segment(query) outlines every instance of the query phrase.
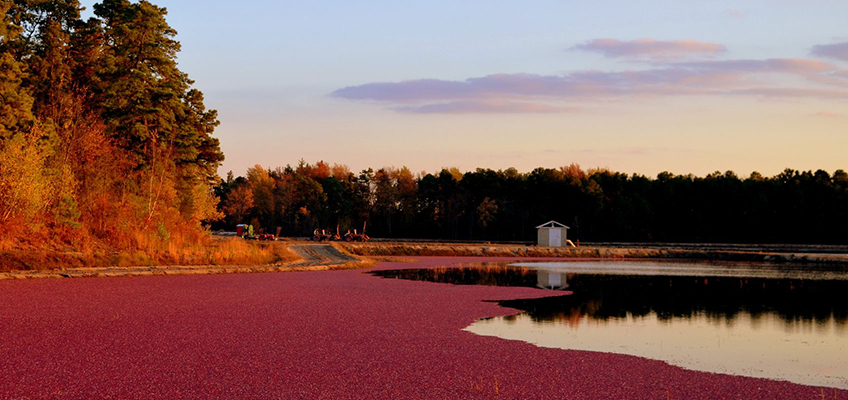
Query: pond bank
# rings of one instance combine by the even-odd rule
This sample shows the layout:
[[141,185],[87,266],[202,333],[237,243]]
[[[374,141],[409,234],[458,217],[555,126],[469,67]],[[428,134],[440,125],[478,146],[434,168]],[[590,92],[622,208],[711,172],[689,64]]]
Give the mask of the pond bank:
[[[672,243],[653,246],[636,244],[629,246],[625,243],[557,248],[515,244],[415,242],[396,241],[355,243],[339,242],[320,244],[309,241],[286,240],[275,242],[240,243],[245,247],[270,248],[276,253],[284,254],[283,261],[271,263],[256,262],[251,263],[180,265],[106,265],[90,266],[93,262],[74,262],[62,267],[41,267],[37,265],[28,269],[0,266],[0,280],[9,279],[125,276],[148,275],[181,275],[299,271],[362,268],[373,266],[374,262],[386,256],[417,257],[423,256],[588,259],[655,259],[698,260],[724,262],[755,262],[824,265],[839,267],[848,266],[848,254],[832,254],[816,253],[817,246],[801,247],[793,246],[786,251],[762,251],[762,246],[726,245],[719,247],[710,244],[700,248],[690,245],[676,247]],[[68,254],[63,257],[85,257],[78,253]],[[62,264],[54,259],[53,264]]]
[[100,277],[131,276],[173,275],[198,275],[240,273],[284,272],[331,270],[365,268],[375,265],[372,261],[360,259],[341,252],[331,245],[311,244],[303,244],[285,245],[277,242],[276,246],[286,246],[285,252],[293,255],[287,261],[261,265],[174,265],[138,266],[75,267],[23,270],[0,271],[0,280],[15,279]]
[[807,251],[799,252],[796,245],[790,252],[763,251],[758,247],[751,246],[749,251],[743,245],[736,245],[737,250],[716,249],[708,244],[702,248],[687,247],[675,247],[672,243],[661,247],[635,246],[628,247],[625,243],[612,246],[600,246],[562,247],[558,248],[509,244],[482,244],[395,242],[369,243],[340,243],[339,246],[351,254],[362,256],[440,256],[507,257],[585,258],[620,259],[667,259],[754,262],[848,265],[848,254],[824,254]]

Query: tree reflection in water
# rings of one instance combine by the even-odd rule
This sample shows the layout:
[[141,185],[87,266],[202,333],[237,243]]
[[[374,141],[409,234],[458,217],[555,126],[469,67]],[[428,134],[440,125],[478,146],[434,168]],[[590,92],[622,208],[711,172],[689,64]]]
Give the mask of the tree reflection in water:
[[848,362],[843,355],[848,349],[848,295],[848,272],[811,270],[803,266],[744,265],[740,266],[644,262],[562,263],[561,264],[514,267],[501,264],[469,265],[432,269],[374,272],[379,276],[449,283],[537,287],[555,285],[570,292],[551,291],[551,297],[500,301],[499,305],[526,311],[521,314],[478,320],[464,330],[477,334],[523,341],[545,347],[627,354],[665,361],[688,369],[785,380],[799,383],[848,389]]
[[[848,320],[848,296],[844,295],[848,282],[844,280],[825,280],[724,276],[609,275],[597,273],[562,273],[560,289],[566,288],[574,294],[536,299],[511,300],[498,302],[503,306],[523,310],[536,321],[577,321],[585,316],[598,320],[647,316],[655,313],[660,320],[666,320],[704,315],[718,323],[732,323],[741,314],[750,315],[754,323],[764,315],[775,315],[789,325],[804,324],[824,324],[833,321],[843,328]],[[514,267],[496,263],[483,263],[428,269],[377,271],[372,274],[384,277],[468,285],[484,285],[540,287],[543,281],[549,282],[551,270],[526,267]]]

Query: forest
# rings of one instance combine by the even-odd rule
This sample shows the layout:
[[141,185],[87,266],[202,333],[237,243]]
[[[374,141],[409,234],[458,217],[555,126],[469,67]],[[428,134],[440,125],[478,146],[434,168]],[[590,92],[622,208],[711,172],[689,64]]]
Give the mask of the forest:
[[177,32],[166,23],[166,10],[146,1],[106,0],[93,6],[93,17],[83,21],[78,0],[5,0],[0,3],[3,19],[0,29],[0,212],[0,249],[25,248],[89,251],[116,249],[158,250],[200,241],[209,236],[202,222],[220,218],[212,188],[218,182],[217,169],[223,159],[218,140],[211,135],[218,124],[216,111],[205,109],[202,92],[192,87],[193,81],[176,66],[180,44],[175,39]]
[[443,169],[438,173],[412,173],[407,167],[368,169],[355,174],[343,165],[318,162],[312,165],[301,160],[298,165],[266,169],[258,165],[248,169],[245,177],[229,175],[216,188],[221,210],[227,216],[212,227],[231,230],[236,223],[251,223],[272,232],[279,226],[284,235],[309,235],[315,229],[341,230],[360,229],[367,220],[367,233],[372,237],[507,241],[535,241],[535,227],[552,219],[570,226],[568,238],[591,242],[634,241],[713,243],[846,243],[848,239],[848,173],[841,169],[833,172],[786,170],[770,178],[755,172],[743,179],[731,171],[714,173],[701,177],[663,172],[655,178],[600,169],[584,170],[577,164],[556,168],[538,168],[526,174],[511,168],[504,170],[478,169],[464,173],[455,168]]
[[[756,173],[742,179],[731,171],[703,176],[664,174],[653,177],[571,165],[530,171],[478,169],[466,173],[450,167],[434,174],[389,167],[352,173],[347,166],[320,161],[270,169],[256,165],[237,178],[231,171],[224,180],[216,173],[224,157],[214,133],[219,123],[216,111],[205,108],[203,94],[176,64],[180,46],[176,31],[166,23],[167,10],[147,1],[105,0],[93,6],[93,16],[83,21],[78,0],[6,0],[0,1],[0,162],[0,251],[46,248],[66,252],[171,252],[210,240],[209,230],[232,230],[239,222],[288,236],[307,236],[315,229],[361,229],[367,222],[367,233],[374,237],[470,240],[533,241],[535,226],[553,219],[570,226],[569,238],[592,242],[609,241],[809,243],[846,243],[848,239],[848,173],[786,170],[769,178]],[[193,262],[213,262],[204,258]]]

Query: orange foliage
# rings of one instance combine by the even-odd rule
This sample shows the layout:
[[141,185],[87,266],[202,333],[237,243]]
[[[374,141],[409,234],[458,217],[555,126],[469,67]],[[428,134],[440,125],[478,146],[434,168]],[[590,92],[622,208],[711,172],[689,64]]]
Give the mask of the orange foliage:
[[334,164],[331,169],[331,173],[334,178],[342,182],[351,180],[353,176],[348,166],[340,164]]
[[[14,7],[17,14],[40,16],[26,28],[36,32],[24,39],[20,20],[14,20],[3,1],[4,20],[0,27],[0,42],[16,49],[16,57],[7,52],[0,56],[0,90],[4,108],[0,124],[0,248],[28,254],[51,252],[89,254],[129,254],[143,252],[155,260],[170,252],[209,244],[209,236],[200,222],[221,218],[211,186],[221,157],[218,141],[210,136],[217,123],[215,110],[205,110],[200,92],[190,88],[191,82],[177,68],[174,57],[179,45],[168,38],[170,30],[164,20],[164,11],[143,2],[132,9],[146,11],[158,30],[138,34],[162,46],[145,46],[127,57],[135,60],[156,58],[157,68],[110,71],[107,78],[100,75],[106,56],[116,57],[111,46],[125,38],[136,36],[128,19],[99,29],[76,30],[84,22],[75,15],[74,5],[56,8],[47,2],[22,2]],[[141,83],[158,82],[156,94],[136,90]],[[78,58],[74,51],[93,51]],[[83,44],[69,40],[77,33]],[[93,18],[89,24],[106,24]]]
[[560,167],[560,171],[561,171],[563,175],[565,180],[569,181],[573,185],[579,185],[580,182],[586,178],[587,174],[581,169],[580,164],[572,163],[568,166],[564,166]]
[[328,178],[331,174],[331,170],[329,165],[323,161],[318,161],[315,166],[313,173],[312,178],[318,180],[322,180]]
[[237,221],[241,221],[248,213],[253,206],[253,192],[248,186],[239,186],[230,192],[224,205],[223,209],[226,214],[233,217]]
[[[29,133],[20,133],[3,142],[0,148],[0,219],[1,249],[23,251],[71,251],[84,254],[116,251],[123,253],[145,252],[154,260],[183,248],[209,245],[209,235],[200,225],[201,220],[216,217],[215,200],[206,184],[185,180],[177,187],[174,162],[168,159],[168,148],[157,151],[157,164],[152,168],[136,171],[127,154],[106,137],[102,125],[82,112],[70,117],[63,127],[53,127],[48,131],[38,128]],[[191,199],[190,208],[185,205],[185,199]]]
[[296,169],[296,172],[301,175],[308,177],[314,180],[322,180],[330,177],[333,173],[329,164],[323,161],[318,161],[314,166],[302,160]]

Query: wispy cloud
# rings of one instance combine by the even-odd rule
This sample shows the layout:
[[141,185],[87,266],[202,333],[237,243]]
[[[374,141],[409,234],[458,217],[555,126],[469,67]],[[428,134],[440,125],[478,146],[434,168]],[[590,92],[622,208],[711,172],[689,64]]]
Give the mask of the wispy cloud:
[[698,69],[708,71],[715,70],[719,70],[743,73],[756,73],[760,72],[793,74],[801,76],[811,76],[825,72],[838,70],[836,66],[832,64],[820,61],[801,58],[774,58],[776,59],[754,60],[747,59],[741,60],[705,61],[699,62],[679,63],[674,65]]
[[727,9],[723,11],[723,14],[727,17],[735,19],[742,19],[747,17],[748,15],[748,11],[744,10],[736,9]]
[[822,83],[841,84],[840,80],[833,80],[841,73],[836,65],[816,60],[797,58],[779,58],[775,59],[755,60],[729,60],[696,62],[675,64],[679,67],[692,68],[707,74],[724,72],[736,77],[742,77],[766,79],[768,74],[780,74],[801,77],[809,81]]
[[[532,98],[556,98],[565,99],[583,97],[606,97],[632,94],[650,89],[660,91],[680,90],[684,82],[695,83],[699,76],[698,72],[682,68],[616,72],[585,71],[559,76],[547,76],[531,74],[497,74],[460,81],[428,80],[416,80],[391,83],[374,83],[348,87],[333,92],[332,96],[346,99],[398,103],[415,103],[433,101],[454,101],[475,99],[482,100]],[[705,75],[700,79],[709,79]]]
[[[397,103],[415,103],[429,101],[454,101],[474,99],[483,100],[536,97],[562,98],[622,96],[640,94],[687,94],[724,93],[730,89],[736,90],[748,88],[764,79],[766,74],[780,74],[804,78],[815,82],[838,72],[833,65],[819,61],[802,59],[768,59],[764,60],[735,60],[669,64],[663,68],[614,72],[594,71],[582,71],[561,75],[511,74],[497,74],[457,81],[438,80],[434,79],[373,83],[347,87],[334,91],[331,95],[339,98]],[[834,93],[848,94],[848,87],[846,90],[834,89]]]
[[[574,108],[562,105],[571,102],[597,101],[624,97],[701,95],[718,96],[747,96],[767,98],[810,98],[848,101],[848,71],[828,62],[802,58],[757,59],[657,62],[644,69],[617,71],[575,71],[559,75],[517,74],[495,74],[458,81],[431,79],[370,83],[342,88],[332,92],[331,96],[344,99],[377,102],[399,112],[423,114],[515,113],[540,113],[573,112]],[[650,54],[646,52],[616,50],[621,54]]]
[[817,45],[813,47],[811,51],[811,55],[818,57],[828,58],[840,60],[844,61],[848,61],[848,42],[839,43],[824,45]]
[[829,111],[820,111],[810,115],[814,117],[832,119],[841,117],[841,114],[836,113]]
[[624,41],[608,38],[602,38],[589,41],[571,48],[571,50],[578,50],[599,53],[609,58],[622,58],[634,60],[666,61],[686,59],[695,56],[713,56],[727,51],[725,46],[719,44],[692,40],[685,40],[665,41],[646,38],[629,41]]
[[496,100],[482,100],[478,101],[456,101],[415,106],[409,106],[395,107],[394,110],[407,113],[426,114],[489,114],[496,113],[500,114],[513,113],[561,113],[565,112],[572,113],[577,112],[578,108],[568,107],[557,107],[542,103],[508,101]]
[[757,87],[753,88],[734,90],[727,92],[726,94],[764,97],[771,98],[815,98],[825,100],[848,100],[848,91],[843,90],[825,89],[784,88]]

